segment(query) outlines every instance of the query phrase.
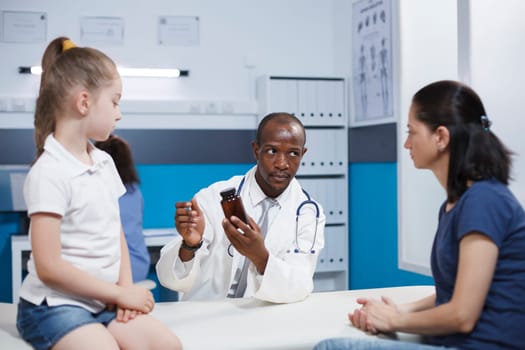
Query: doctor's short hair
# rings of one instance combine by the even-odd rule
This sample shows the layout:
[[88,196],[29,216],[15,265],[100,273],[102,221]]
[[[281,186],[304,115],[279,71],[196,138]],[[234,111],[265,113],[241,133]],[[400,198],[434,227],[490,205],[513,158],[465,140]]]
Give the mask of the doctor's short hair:
[[300,126],[303,133],[304,143],[306,145],[306,134],[304,126],[300,120],[295,116],[289,113],[283,112],[278,112],[274,113],[271,113],[265,116],[261,121],[258,126],[256,137],[256,142],[259,146],[261,140],[263,131],[265,127],[270,121],[274,121],[280,124],[290,124],[295,123]]

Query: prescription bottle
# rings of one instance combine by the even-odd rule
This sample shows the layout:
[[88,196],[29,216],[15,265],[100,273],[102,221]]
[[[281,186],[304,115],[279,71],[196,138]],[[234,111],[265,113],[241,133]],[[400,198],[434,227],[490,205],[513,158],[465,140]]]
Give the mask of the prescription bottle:
[[225,217],[229,219],[233,215],[237,217],[247,224],[249,224],[247,218],[242,201],[241,197],[236,194],[235,188],[228,188],[219,193],[222,197],[221,204]]

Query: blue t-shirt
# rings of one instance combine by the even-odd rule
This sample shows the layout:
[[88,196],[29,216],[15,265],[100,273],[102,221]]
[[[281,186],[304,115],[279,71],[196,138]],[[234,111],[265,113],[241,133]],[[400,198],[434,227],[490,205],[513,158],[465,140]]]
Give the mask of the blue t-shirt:
[[431,342],[463,349],[525,349],[525,211],[506,185],[494,180],[476,182],[463,194],[451,211],[445,212],[445,203],[440,209],[438,229],[433,244],[431,259],[432,272],[436,287],[436,305],[446,303],[451,299],[455,285],[458,262],[459,242],[466,235],[473,232],[478,232],[487,236],[498,246],[499,254],[492,282],[480,317],[472,332],[468,334],[458,334],[431,337]]
[[150,257],[143,234],[143,196],[137,184],[125,184],[126,192],[119,200],[121,220],[127,243],[130,257],[131,268],[134,282],[137,282],[146,279],[150,266]]

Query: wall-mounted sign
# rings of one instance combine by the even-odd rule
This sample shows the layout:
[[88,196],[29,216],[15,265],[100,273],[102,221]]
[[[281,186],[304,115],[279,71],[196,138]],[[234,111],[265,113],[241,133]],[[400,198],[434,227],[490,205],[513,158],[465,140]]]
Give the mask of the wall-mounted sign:
[[380,123],[394,122],[394,104],[392,51],[394,47],[392,43],[392,7],[391,0],[362,0],[353,3],[352,29],[353,63],[353,75],[354,113],[353,126]]
[[82,17],[80,20],[80,41],[84,44],[108,45],[111,46],[121,46],[124,42],[124,20],[119,17]]
[[199,17],[195,16],[160,16],[158,20],[158,41],[159,45],[174,46],[199,46]]
[[3,42],[20,43],[41,43],[46,41],[47,19],[47,14],[43,12],[8,11],[1,11],[2,29],[2,35],[1,37]]

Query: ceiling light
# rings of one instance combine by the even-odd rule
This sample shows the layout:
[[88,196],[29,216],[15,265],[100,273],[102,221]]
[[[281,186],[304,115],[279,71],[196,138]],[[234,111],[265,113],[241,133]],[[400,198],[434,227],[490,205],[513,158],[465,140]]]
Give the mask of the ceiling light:
[[[171,69],[149,68],[132,68],[116,67],[122,77],[152,77],[169,78],[186,77],[190,75],[188,70]],[[20,74],[30,74],[39,75],[43,72],[40,66],[21,66],[17,68]]]

